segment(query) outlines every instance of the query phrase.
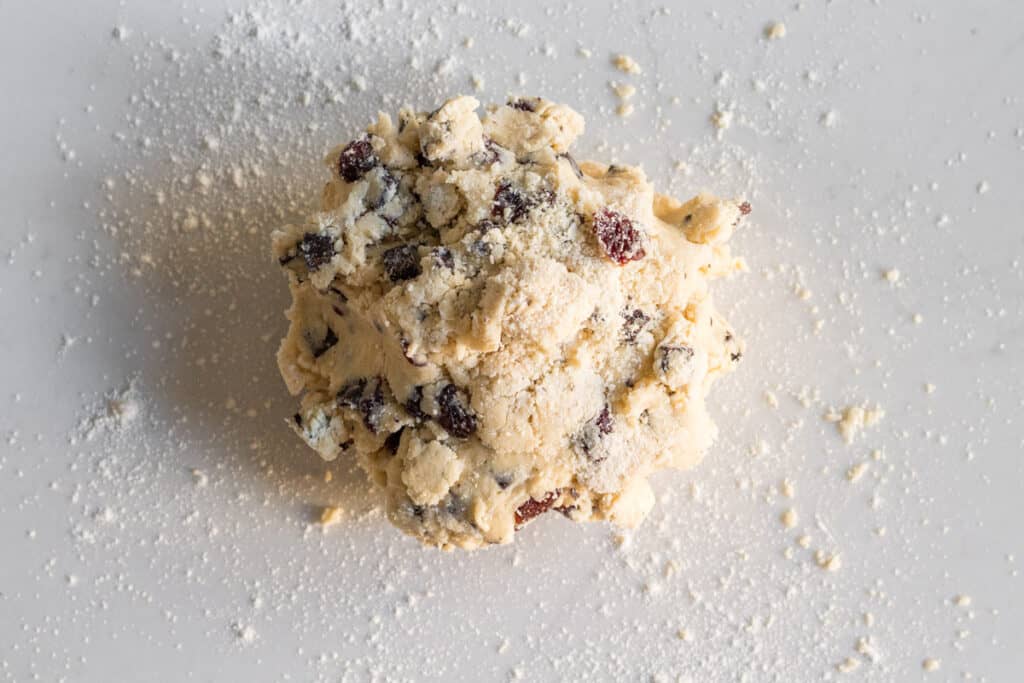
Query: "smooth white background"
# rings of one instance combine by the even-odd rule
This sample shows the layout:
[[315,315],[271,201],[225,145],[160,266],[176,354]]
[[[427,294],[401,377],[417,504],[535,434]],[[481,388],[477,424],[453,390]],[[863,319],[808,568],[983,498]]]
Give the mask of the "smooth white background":
[[[1024,170],[1024,11],[1015,2],[811,2],[677,3],[576,3],[567,7],[517,3],[265,3],[246,15],[243,3],[0,2],[1,167],[0,388],[0,672],[6,680],[132,681],[321,680],[830,680],[1017,680],[1024,664],[1021,428]],[[292,407],[272,361],[288,295],[265,252],[269,229],[313,206],[323,150],[354,135],[375,111],[409,103],[430,110],[447,94],[470,91],[473,75],[484,78],[481,101],[530,92],[573,105],[589,120],[578,154],[642,164],[657,185],[681,196],[703,188],[750,198],[755,214],[733,242],[752,272],[720,286],[717,297],[749,347],[744,364],[709,399],[723,435],[700,469],[655,477],[662,504],[621,549],[612,529],[545,516],[520,534],[515,545],[468,555],[422,550],[375,515],[360,474],[340,463],[326,468],[283,425]],[[199,168],[220,170],[262,158],[268,173],[233,192],[227,209],[200,198],[214,224],[192,235],[199,249],[173,249],[181,235],[151,192]],[[80,424],[131,381],[143,411],[127,430],[83,441]],[[887,417],[847,447],[821,415],[852,403],[880,404]],[[610,80],[637,84],[633,116],[617,118]],[[346,507],[345,522],[324,533],[312,522],[328,502]],[[618,51],[636,57],[644,73],[625,77],[609,64]],[[153,246],[161,266],[133,276],[140,244]],[[812,559],[814,548],[841,552],[840,571],[824,572]],[[883,454],[854,485],[844,474],[876,448]],[[718,136],[708,120],[718,106],[734,111],[732,125]],[[786,22],[786,38],[767,42],[762,29],[775,19]],[[789,506],[800,513],[797,529],[783,529],[777,516]],[[857,638],[871,638],[877,662],[856,653]],[[784,477],[796,483],[792,502],[776,493]],[[197,143],[211,129],[221,138],[217,151]],[[835,670],[849,656],[862,662],[851,674]],[[230,124],[235,100],[245,103],[238,123]],[[921,668],[926,657],[942,661],[935,673]],[[899,268],[897,284],[880,274]]]

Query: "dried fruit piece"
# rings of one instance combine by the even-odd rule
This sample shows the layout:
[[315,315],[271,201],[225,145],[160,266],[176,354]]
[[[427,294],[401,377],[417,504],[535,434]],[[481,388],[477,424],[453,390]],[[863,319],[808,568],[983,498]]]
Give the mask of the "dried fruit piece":
[[574,439],[574,444],[590,461],[599,462],[605,460],[606,454],[599,456],[597,454],[601,440],[614,431],[614,422],[609,405],[605,404],[597,415],[582,426]]
[[425,420],[430,417],[421,409],[420,403],[423,395],[423,386],[415,386],[406,400],[404,406],[409,415],[418,420]]
[[641,309],[634,309],[632,312],[623,312],[624,321],[622,331],[623,340],[627,343],[635,343],[637,338],[650,319]]
[[364,136],[349,143],[341,152],[338,163],[339,173],[344,180],[350,183],[355,182],[361,178],[370,170],[380,164],[380,160],[375,153],[368,137]]
[[334,241],[328,234],[312,233],[307,232],[300,243],[299,250],[303,256],[308,270],[312,273],[331,261],[335,253],[334,246]]
[[390,281],[395,282],[407,280],[419,276],[422,272],[418,248],[416,244],[403,244],[389,249],[383,252],[382,259],[384,269]]
[[393,455],[397,453],[400,443],[402,434],[405,428],[403,427],[397,431],[394,432],[387,437],[384,442],[384,448]]
[[646,254],[643,245],[643,239],[640,231],[635,228],[631,220],[623,214],[608,208],[604,208],[595,213],[593,221],[594,232],[602,248],[608,257],[620,265],[624,265],[630,261],[642,259]]
[[516,222],[527,214],[531,205],[525,193],[514,187],[508,180],[502,180],[498,185],[495,193],[491,211],[492,216],[503,219],[507,222]]
[[431,253],[437,265],[450,269],[454,269],[454,258],[450,249],[446,247],[437,247],[432,249]]
[[384,402],[382,388],[383,380],[380,378],[375,378],[368,386],[368,391],[364,392],[363,396],[359,403],[358,409],[362,413],[364,424],[371,432],[376,433],[379,429],[379,422],[383,412]]
[[738,206],[739,210],[742,215],[746,215],[751,214],[752,208],[749,202],[745,201]]
[[517,508],[514,514],[515,526],[518,531],[525,523],[545,512],[551,508],[560,494],[560,488],[546,494],[542,499],[538,500],[531,498]]
[[338,343],[339,340],[334,331],[334,330],[328,327],[324,339],[311,350],[314,358],[317,359]]
[[509,99],[508,106],[514,109],[529,112],[536,112],[536,98],[514,98],[516,99]]
[[460,399],[455,385],[447,384],[439,391],[436,398],[438,409],[437,421],[447,431],[454,436],[461,438],[467,438],[477,430],[476,416],[466,408]]

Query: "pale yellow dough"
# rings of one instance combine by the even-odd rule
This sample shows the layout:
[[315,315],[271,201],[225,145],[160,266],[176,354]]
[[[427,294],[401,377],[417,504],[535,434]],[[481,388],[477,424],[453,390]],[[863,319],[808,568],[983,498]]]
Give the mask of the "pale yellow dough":
[[567,152],[585,124],[573,109],[532,97],[489,108],[481,119],[473,97],[457,97],[430,114],[402,110],[397,125],[383,113],[363,137],[326,157],[333,176],[324,189],[321,210],[302,225],[289,225],[273,233],[273,254],[288,276],[293,302],[277,360],[289,390],[302,399],[292,427],[324,459],[356,458],[384,497],[389,520],[430,546],[469,548],[512,541],[515,531],[543,511],[557,510],[574,520],[609,520],[624,527],[639,524],[655,502],[646,476],[661,467],[688,468],[698,463],[717,433],[704,405],[712,380],[737,365],[743,347],[711,303],[708,281],[743,269],[724,244],[749,205],[700,194],[684,203],[656,194],[640,168],[575,162]]

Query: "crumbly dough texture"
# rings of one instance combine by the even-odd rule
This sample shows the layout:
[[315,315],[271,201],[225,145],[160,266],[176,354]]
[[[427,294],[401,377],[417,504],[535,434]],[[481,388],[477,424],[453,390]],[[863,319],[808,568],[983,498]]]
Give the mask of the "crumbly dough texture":
[[573,109],[537,98],[516,99],[478,115],[478,101],[458,96],[429,114],[403,109],[396,124],[383,113],[362,137],[333,150],[325,160],[333,175],[323,191],[321,209],[304,224],[287,226],[273,233],[273,255],[287,275],[293,302],[287,314],[291,327],[278,352],[279,367],[290,392],[302,398],[291,427],[324,458],[355,457],[384,496],[389,520],[430,546],[472,548],[511,541],[519,528],[544,511],[556,510],[573,520],[608,520],[627,528],[641,522],[655,501],[646,477],[659,468],[690,468],[700,460],[717,433],[704,404],[713,379],[737,365],[743,346],[711,303],[708,281],[744,268],[724,244],[750,205],[700,194],[684,203],[655,193],[640,167],[575,162],[568,150],[585,125]]

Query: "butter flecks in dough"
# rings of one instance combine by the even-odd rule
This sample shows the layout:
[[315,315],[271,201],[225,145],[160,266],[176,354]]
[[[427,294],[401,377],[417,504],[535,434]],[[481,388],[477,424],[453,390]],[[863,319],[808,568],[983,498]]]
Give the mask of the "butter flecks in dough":
[[655,502],[647,477],[656,469],[693,467],[716,437],[704,400],[713,380],[739,363],[744,348],[710,300],[709,281],[744,268],[725,243],[750,206],[701,193],[685,203],[657,194],[640,168],[574,161],[569,151],[585,124],[573,109],[537,98],[518,98],[478,116],[475,99],[459,96],[430,113],[402,110],[396,122],[383,113],[364,135],[333,150],[325,160],[333,173],[322,194],[321,210],[301,225],[288,225],[273,233],[273,255],[287,275],[293,300],[277,360],[289,391],[302,397],[291,427],[326,459],[356,458],[382,493],[390,521],[430,546],[470,548],[511,541],[516,531],[541,513],[556,509],[573,520],[606,520],[629,528],[641,522]]

